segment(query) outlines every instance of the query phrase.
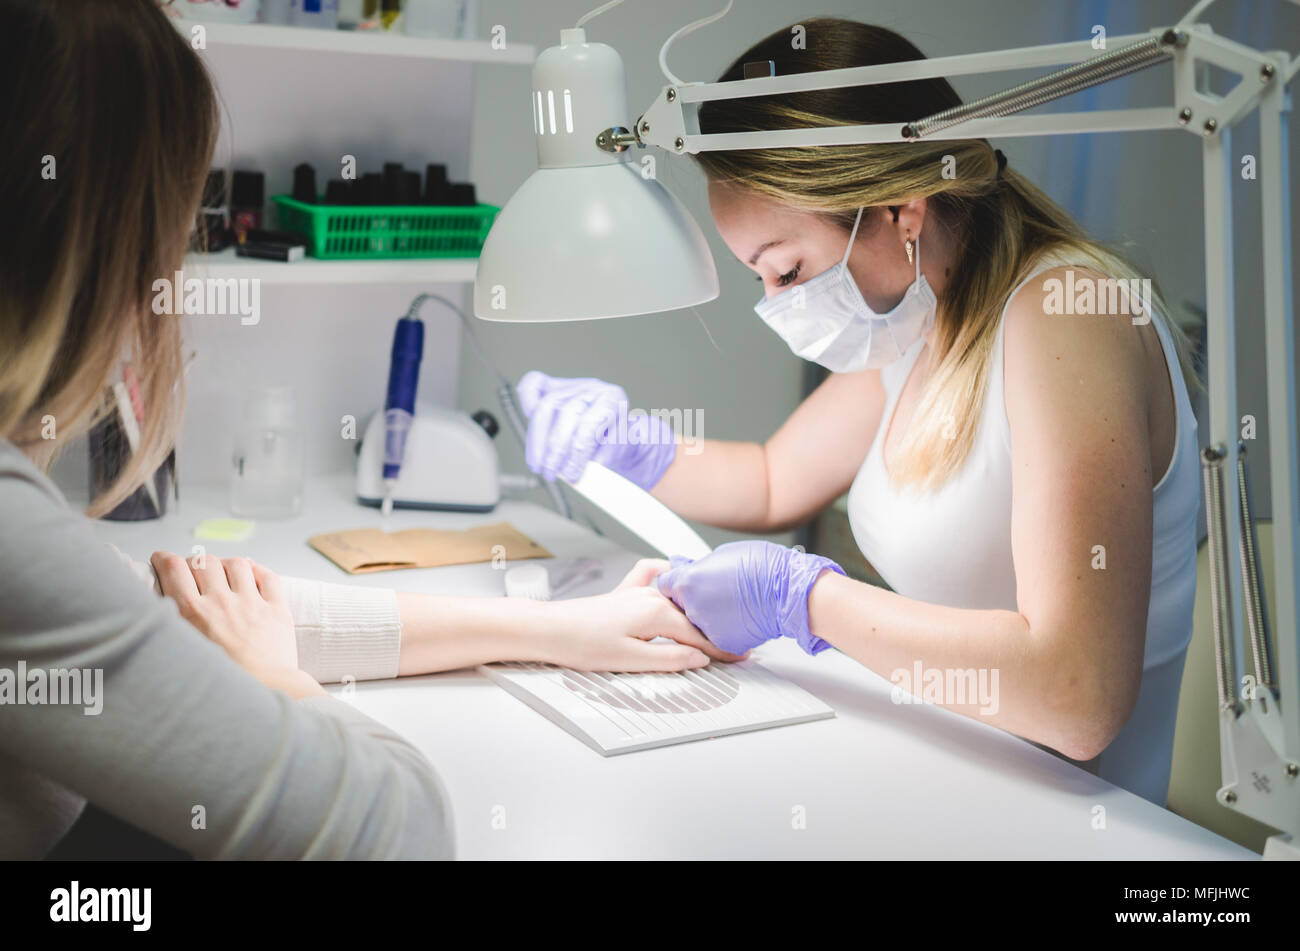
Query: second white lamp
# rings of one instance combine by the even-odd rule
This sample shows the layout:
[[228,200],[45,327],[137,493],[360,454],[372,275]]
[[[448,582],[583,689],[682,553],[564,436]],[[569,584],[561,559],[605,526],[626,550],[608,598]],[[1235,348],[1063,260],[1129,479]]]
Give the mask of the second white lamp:
[[583,28],[562,30],[560,45],[541,52],[534,66],[531,108],[540,165],[499,212],[477,262],[473,311],[481,319],[524,322],[574,320],[663,312],[716,299],[719,292],[714,262],[700,228],[679,201],[636,159],[637,149],[619,153],[602,150],[595,142],[601,132],[628,122],[625,69],[620,55],[609,45],[587,42]]

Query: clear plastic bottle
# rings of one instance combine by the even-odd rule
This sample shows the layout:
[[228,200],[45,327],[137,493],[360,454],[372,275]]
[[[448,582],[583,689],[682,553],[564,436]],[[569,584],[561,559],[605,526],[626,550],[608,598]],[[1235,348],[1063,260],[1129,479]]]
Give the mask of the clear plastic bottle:
[[357,30],[365,19],[365,0],[338,0],[338,29],[349,30]]
[[298,515],[301,509],[304,475],[304,437],[297,424],[296,398],[292,386],[258,387],[248,393],[244,406],[242,423],[236,433],[232,463],[231,510],[237,516],[259,519],[289,518]]
[[261,22],[265,24],[288,25],[291,21],[291,12],[292,0],[263,0],[261,7]]

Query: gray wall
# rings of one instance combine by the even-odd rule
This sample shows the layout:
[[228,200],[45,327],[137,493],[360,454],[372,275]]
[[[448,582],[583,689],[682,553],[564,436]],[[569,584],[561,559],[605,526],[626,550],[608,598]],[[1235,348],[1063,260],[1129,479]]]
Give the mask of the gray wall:
[[[722,295],[697,311],[617,320],[545,325],[477,324],[489,354],[513,378],[534,367],[559,375],[595,375],[624,385],[633,406],[690,408],[702,413],[704,436],[762,440],[777,428],[800,399],[800,363],[750,310],[760,291],[750,272],[729,255],[710,223],[701,176],[689,159],[660,157],[661,177],[701,222],[718,264]],[[1139,265],[1157,278],[1171,302],[1204,302],[1200,152],[1197,138],[1183,132],[998,141],[1012,164],[1065,203],[1101,238],[1122,244]],[[778,0],[741,0],[725,19],[683,39],[672,52],[670,66],[683,79],[712,80],[739,53],[766,34],[814,13],[858,18],[897,29],[931,56],[1085,39],[1099,21],[1111,36],[1174,23],[1192,4],[1167,0],[1106,3],[1084,0],[1029,4],[1021,0],[873,0],[826,0],[806,9]],[[502,204],[535,167],[526,76],[522,71],[479,68],[477,72],[470,171],[484,201]],[[1254,472],[1261,513],[1268,511],[1265,457],[1269,430],[1260,367],[1262,356],[1258,183],[1237,181],[1238,301],[1241,413],[1255,413],[1261,425]],[[625,57],[632,119],[663,87],[656,56],[664,39],[680,25],[722,5],[691,0],[629,0],[587,24],[589,38],[614,45]],[[500,23],[511,40],[545,47],[557,43],[559,29],[573,25],[597,0],[481,0],[479,36]],[[1259,31],[1263,8],[1272,8],[1271,33],[1279,45],[1300,35],[1300,8],[1268,0],[1210,19],[1218,32],[1250,42],[1266,42],[1242,34],[1241,29]],[[469,410],[496,404],[490,383],[468,350],[462,354],[458,403]],[[1150,106],[1167,98],[1167,66],[1121,82],[1120,100]],[[967,100],[1028,76],[1009,72],[996,80],[960,79],[954,85]],[[522,454],[510,439],[500,440],[506,470],[523,471]],[[1233,141],[1238,154],[1258,147],[1253,121]],[[715,544],[732,536],[706,528],[705,537]],[[1083,97],[1060,105],[1079,109]]]

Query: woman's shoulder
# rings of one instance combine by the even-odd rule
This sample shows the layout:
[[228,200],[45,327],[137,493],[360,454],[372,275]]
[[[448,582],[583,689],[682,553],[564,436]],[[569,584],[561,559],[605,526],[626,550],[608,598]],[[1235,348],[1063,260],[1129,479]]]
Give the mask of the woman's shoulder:
[[[107,582],[103,568],[117,568],[114,559],[82,513],[73,509],[50,478],[19,449],[7,440],[0,439],[0,605],[10,621],[15,613],[30,612],[32,621],[65,613],[80,605],[88,618],[98,611],[93,604],[81,604],[81,593]],[[76,577],[76,586],[69,584]]]
[[[1009,298],[1002,317],[1004,376],[1010,399],[1018,381],[1035,386],[1050,382],[1053,386],[1122,386],[1139,390],[1145,375],[1145,351],[1138,326],[1151,322],[1133,314],[1138,302],[1132,299],[1129,285],[1087,265],[1054,262],[1030,274]],[[1086,401],[1088,393],[1078,393],[1079,400]]]
[[18,494],[33,497],[39,502],[45,502],[63,508],[67,507],[66,499],[52,480],[21,450],[6,438],[0,437],[0,505],[19,487]]

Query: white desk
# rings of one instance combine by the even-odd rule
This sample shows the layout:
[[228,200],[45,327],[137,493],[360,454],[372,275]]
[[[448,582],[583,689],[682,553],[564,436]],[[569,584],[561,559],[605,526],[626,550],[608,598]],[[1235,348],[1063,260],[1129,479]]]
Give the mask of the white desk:
[[[931,706],[892,704],[887,682],[834,650],[809,658],[789,641],[765,645],[754,657],[832,705],[835,719],[606,758],[602,757],[473,671],[356,685],[349,702],[413,740],[435,764],[453,800],[458,855],[463,858],[866,858],[1250,859],[1252,853],[1002,731]],[[259,523],[253,538],[237,545],[207,545],[215,556],[245,554],[286,575],[434,593],[500,595],[502,573],[486,564],[349,577],[304,542],[313,533],[379,524],[379,513],[353,504],[349,477],[309,483],[302,518]],[[577,593],[595,593],[609,589],[637,557],[536,505],[506,501],[491,515],[395,512],[391,527],[459,527],[506,519],[560,556],[603,559],[608,574]],[[224,489],[189,485],[178,511],[157,522],[99,524],[102,536],[138,559],[161,547],[189,553],[193,526],[203,518],[227,515]],[[1094,829],[1094,807],[1105,807],[1105,830]]]

